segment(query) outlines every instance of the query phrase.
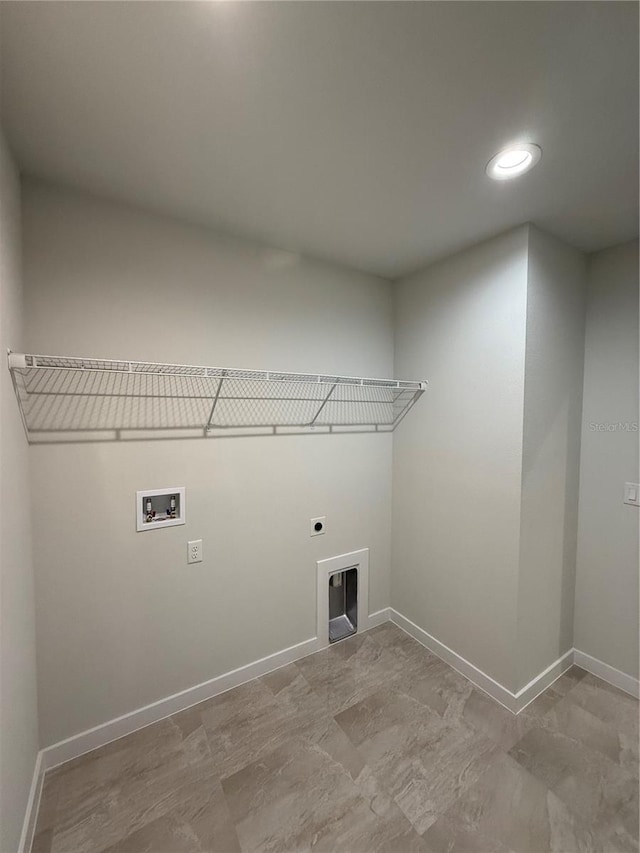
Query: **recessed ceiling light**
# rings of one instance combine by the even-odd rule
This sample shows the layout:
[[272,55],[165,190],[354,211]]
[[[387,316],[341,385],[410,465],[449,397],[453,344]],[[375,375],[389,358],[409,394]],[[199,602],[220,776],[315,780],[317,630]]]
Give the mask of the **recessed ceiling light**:
[[486,174],[494,180],[507,180],[522,175],[534,167],[541,159],[542,151],[539,146],[529,143],[524,143],[506,148],[495,155],[486,166]]

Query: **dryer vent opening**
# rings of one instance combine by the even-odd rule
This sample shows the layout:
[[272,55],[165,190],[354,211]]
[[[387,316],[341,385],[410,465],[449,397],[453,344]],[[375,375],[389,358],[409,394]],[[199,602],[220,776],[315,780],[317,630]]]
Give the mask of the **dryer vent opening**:
[[330,575],[328,591],[329,597],[329,642],[333,643],[357,632],[358,596],[358,570],[354,567]]

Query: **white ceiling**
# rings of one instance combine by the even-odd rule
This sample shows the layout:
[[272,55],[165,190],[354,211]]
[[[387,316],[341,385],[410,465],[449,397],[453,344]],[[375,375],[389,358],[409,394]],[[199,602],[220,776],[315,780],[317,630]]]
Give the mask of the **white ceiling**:
[[[627,2],[350,2],[299,3],[131,2],[2,2],[3,124],[22,170],[294,251],[315,255],[393,278],[427,262],[508,227],[529,220],[587,251],[635,237],[638,226],[638,3]],[[483,172],[487,160],[506,143],[533,140],[544,148],[543,160],[532,172],[513,182],[492,183]]]

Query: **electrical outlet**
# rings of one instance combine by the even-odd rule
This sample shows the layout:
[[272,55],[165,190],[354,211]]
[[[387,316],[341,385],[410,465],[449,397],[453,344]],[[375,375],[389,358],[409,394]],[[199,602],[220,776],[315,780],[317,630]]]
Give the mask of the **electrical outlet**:
[[315,536],[323,534],[326,532],[326,517],[319,517],[317,518],[310,519],[310,536]]
[[188,541],[188,564],[202,562],[203,558],[203,541],[199,540]]

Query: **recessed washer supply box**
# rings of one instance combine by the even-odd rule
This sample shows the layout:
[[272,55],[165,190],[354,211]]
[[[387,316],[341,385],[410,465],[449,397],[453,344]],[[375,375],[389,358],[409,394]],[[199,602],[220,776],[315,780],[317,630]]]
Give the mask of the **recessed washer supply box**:
[[144,490],[136,492],[136,509],[137,531],[145,531],[186,524],[186,508],[185,487],[173,487],[171,488]]

